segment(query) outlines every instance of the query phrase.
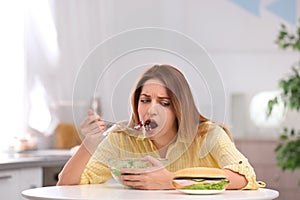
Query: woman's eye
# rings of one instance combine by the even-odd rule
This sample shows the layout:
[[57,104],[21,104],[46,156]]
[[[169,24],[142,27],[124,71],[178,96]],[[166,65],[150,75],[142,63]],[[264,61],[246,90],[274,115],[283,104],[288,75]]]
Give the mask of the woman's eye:
[[164,101],[160,103],[162,104],[160,105],[166,106],[170,106],[170,102],[166,102]]
[[140,102],[142,103],[146,103],[151,101],[148,99],[141,99]]

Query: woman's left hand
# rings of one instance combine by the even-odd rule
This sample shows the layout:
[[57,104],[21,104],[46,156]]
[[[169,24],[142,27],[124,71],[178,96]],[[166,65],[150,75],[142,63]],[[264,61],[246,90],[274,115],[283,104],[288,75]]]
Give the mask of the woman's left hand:
[[131,187],[135,189],[154,190],[170,189],[174,189],[173,185],[172,184],[172,180],[174,176],[174,174],[166,169],[160,161],[150,156],[147,156],[142,159],[150,161],[152,163],[153,167],[149,168],[130,168],[122,169],[121,172],[123,175],[119,176],[124,185]]

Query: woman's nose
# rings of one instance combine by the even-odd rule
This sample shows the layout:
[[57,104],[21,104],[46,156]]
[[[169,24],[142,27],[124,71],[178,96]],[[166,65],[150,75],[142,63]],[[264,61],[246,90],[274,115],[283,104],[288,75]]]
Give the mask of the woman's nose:
[[152,117],[158,114],[158,107],[157,103],[151,103],[150,108],[149,106],[148,113],[149,117]]

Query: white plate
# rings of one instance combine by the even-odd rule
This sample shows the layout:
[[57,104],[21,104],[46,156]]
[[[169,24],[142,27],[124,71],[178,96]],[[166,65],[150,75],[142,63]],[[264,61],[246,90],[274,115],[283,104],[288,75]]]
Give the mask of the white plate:
[[225,189],[221,190],[195,190],[181,189],[177,189],[177,191],[178,191],[189,194],[204,194],[202,195],[209,194],[216,194],[221,193],[225,191]]

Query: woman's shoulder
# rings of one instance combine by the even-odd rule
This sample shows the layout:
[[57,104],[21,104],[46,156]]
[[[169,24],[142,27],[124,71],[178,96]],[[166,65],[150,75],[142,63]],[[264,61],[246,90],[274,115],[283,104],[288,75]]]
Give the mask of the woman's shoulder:
[[219,123],[210,121],[205,121],[207,122],[203,122],[199,124],[199,132],[204,132],[200,135],[205,135],[209,133],[221,133],[226,132],[223,127],[224,126]]
[[209,140],[209,141],[213,140],[217,140],[223,138],[222,140],[225,138],[229,138],[232,142],[233,140],[232,136],[231,134],[225,125],[216,122],[208,121],[207,121],[200,124],[199,123],[198,136],[202,139]]

